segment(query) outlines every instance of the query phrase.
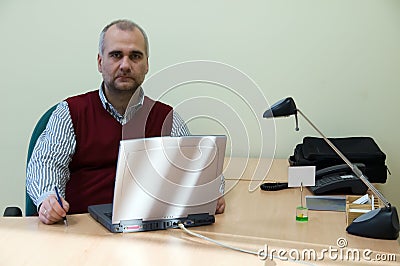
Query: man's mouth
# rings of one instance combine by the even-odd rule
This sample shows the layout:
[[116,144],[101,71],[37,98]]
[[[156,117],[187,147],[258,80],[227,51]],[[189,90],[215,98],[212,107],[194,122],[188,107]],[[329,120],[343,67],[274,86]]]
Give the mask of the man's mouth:
[[133,78],[129,76],[117,76],[117,78],[115,79],[123,81],[129,80],[132,80]]

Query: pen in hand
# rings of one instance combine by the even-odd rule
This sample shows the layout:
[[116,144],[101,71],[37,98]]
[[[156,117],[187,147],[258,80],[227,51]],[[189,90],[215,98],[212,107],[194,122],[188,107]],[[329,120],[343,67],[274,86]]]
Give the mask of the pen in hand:
[[[61,198],[59,194],[57,186],[55,186],[55,189],[57,200],[62,208],[63,208],[63,206]],[[65,225],[68,226],[68,222],[66,216],[64,216],[63,219]]]

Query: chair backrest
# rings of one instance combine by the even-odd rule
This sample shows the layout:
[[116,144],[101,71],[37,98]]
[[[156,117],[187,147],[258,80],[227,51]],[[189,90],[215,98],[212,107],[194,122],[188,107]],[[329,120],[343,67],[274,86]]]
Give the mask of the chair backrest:
[[[56,109],[57,105],[54,105],[43,114],[37,123],[32,133],[29,144],[28,148],[27,159],[27,166],[31,156],[34,148],[38,138],[44,130],[45,129],[49,119],[55,109]],[[37,209],[35,205],[30,197],[26,191],[25,210],[25,216],[32,216],[37,214]]]

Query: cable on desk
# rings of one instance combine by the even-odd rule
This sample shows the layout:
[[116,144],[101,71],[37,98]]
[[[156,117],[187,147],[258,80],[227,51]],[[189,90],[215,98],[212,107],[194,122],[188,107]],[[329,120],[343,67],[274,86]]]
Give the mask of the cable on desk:
[[[230,245],[225,244],[215,240],[202,235],[191,231],[184,226],[185,225],[179,222],[178,225],[180,229],[181,229],[188,234],[199,238],[213,243],[219,246],[237,251],[249,254],[258,256],[260,252],[256,251],[252,251],[235,247]],[[307,265],[314,265],[309,263],[301,261],[284,258],[277,256],[272,256],[272,259],[276,258],[281,260],[284,261],[289,261],[287,260],[294,262]],[[266,257],[269,257],[268,253]]]
[[229,249],[233,249],[233,250],[242,252],[258,256],[258,252],[256,251],[251,251],[239,248],[225,244],[207,237],[197,233],[191,231],[185,227],[182,223],[178,223],[179,228],[191,235],[205,240],[211,242],[215,244]]
[[260,189],[266,191],[276,191],[289,188],[288,187],[288,183],[287,182],[281,183],[283,182],[268,182],[260,185]]

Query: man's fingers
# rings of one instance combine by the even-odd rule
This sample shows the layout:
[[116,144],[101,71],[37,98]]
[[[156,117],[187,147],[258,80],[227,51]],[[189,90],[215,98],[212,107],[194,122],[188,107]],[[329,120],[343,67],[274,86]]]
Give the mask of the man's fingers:
[[48,198],[42,202],[42,203],[39,210],[39,219],[45,224],[52,224],[58,221],[57,220],[57,219],[53,217],[53,211],[50,203],[50,199]]
[[219,214],[223,213],[225,209],[225,200],[222,196],[221,198],[219,198],[217,202],[216,213]]
[[61,198],[63,203],[63,207],[66,213],[67,211],[68,213],[69,207],[69,203],[63,198]]
[[39,209],[39,219],[45,224],[51,224],[55,223],[59,221],[64,217],[66,216],[66,213],[69,209],[69,203],[63,199],[62,198],[63,207],[61,207],[57,199],[56,195],[51,195],[43,201]]
[[58,198],[54,195],[50,195],[49,198],[51,207],[53,211],[51,214],[54,218],[59,220],[60,218],[65,217],[66,213],[65,209],[63,208],[64,206],[64,202],[62,207],[57,199]]

